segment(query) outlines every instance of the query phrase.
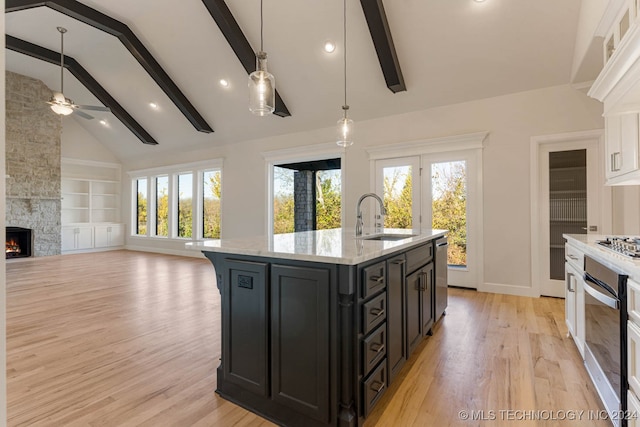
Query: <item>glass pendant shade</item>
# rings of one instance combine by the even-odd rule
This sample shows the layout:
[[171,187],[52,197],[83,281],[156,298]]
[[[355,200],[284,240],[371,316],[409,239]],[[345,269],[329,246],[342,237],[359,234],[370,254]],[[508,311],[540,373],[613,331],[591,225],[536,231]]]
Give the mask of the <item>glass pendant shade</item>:
[[267,56],[265,52],[258,52],[257,57],[257,70],[250,74],[248,82],[250,98],[249,103],[249,109],[254,115],[263,116],[273,113],[275,109],[275,77],[267,71]]
[[346,147],[351,146],[354,142],[354,122],[345,115],[344,117],[337,121],[337,139],[336,144],[342,147]]

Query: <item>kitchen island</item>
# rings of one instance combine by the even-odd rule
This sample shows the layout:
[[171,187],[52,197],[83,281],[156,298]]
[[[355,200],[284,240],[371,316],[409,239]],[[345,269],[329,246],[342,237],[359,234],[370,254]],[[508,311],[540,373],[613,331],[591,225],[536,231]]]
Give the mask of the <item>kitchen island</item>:
[[217,391],[221,396],[281,425],[294,426],[360,426],[421,340],[429,334],[437,316],[435,299],[434,241],[446,234],[446,230],[384,230],[384,234],[355,237],[354,230],[333,229],[251,238],[208,241],[187,244],[188,248],[201,251],[214,264],[218,288],[221,294],[222,340],[222,357],[217,372]]

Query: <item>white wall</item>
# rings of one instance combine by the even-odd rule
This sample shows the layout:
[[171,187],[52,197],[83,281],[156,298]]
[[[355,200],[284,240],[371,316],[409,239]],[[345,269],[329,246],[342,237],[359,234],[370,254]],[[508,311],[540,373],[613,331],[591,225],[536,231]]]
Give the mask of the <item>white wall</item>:
[[120,163],[120,161],[101,143],[81,126],[75,121],[85,119],[76,119],[72,117],[63,117],[63,128],[61,136],[61,153],[62,157],[97,161],[113,163]]
[[[4,373],[6,372],[6,262],[4,256],[0,262],[0,370]],[[0,80],[0,152],[2,155],[0,162],[0,194],[5,194],[6,187],[5,182],[5,138],[6,134],[5,121],[5,77]],[[6,378],[5,374],[0,374],[0,426],[5,426],[7,417]],[[6,202],[4,196],[0,200],[0,228],[2,235],[5,235],[5,218]],[[5,56],[1,54],[0,61],[0,70],[5,70]],[[0,24],[0,33],[4,34],[5,26],[4,19]],[[5,38],[0,41],[0,47],[4,51]],[[4,10],[5,0],[0,0],[0,5]]]
[[[559,86],[405,114],[358,122],[356,108],[352,113],[357,125],[356,143],[348,149],[345,163],[346,213],[346,227],[354,227],[355,221],[351,213],[360,194],[370,190],[369,176],[369,162],[365,149],[374,146],[483,131],[490,131],[484,154],[484,283],[521,287],[530,287],[531,266],[530,241],[529,149],[531,136],[603,128],[602,104],[567,86]],[[224,238],[266,234],[266,170],[262,152],[279,149],[330,142],[334,139],[334,131],[332,127],[299,134],[291,134],[192,152],[181,153],[171,159],[151,158],[128,167],[138,169],[220,157],[224,158],[223,177],[222,234]],[[125,186],[123,218],[128,218],[131,198],[129,186]],[[135,243],[138,247],[145,243],[136,238]]]
[[581,82],[587,79],[594,79],[602,67],[602,37],[596,37],[596,29],[602,18],[609,0],[582,0],[576,37],[571,76],[571,82]]

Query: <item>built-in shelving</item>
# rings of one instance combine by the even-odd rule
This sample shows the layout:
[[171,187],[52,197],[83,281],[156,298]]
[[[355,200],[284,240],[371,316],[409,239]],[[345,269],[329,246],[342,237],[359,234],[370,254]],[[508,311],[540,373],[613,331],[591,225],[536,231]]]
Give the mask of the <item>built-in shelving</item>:
[[121,168],[118,164],[62,158],[62,177],[61,181],[62,193],[62,214],[63,252],[115,246],[122,246],[124,242],[124,224],[120,224],[121,196]]

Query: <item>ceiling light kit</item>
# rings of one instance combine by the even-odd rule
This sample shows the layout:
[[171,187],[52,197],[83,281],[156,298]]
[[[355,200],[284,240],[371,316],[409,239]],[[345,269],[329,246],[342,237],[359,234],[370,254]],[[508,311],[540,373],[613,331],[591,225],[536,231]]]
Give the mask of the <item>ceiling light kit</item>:
[[349,107],[347,103],[347,35],[346,12],[346,0],[343,0],[343,24],[344,56],[344,104],[342,107],[344,115],[337,123],[337,129],[338,137],[336,143],[340,146],[345,148],[352,145],[354,141],[353,140],[354,127],[353,120],[348,118],[348,113]]
[[264,51],[263,46],[263,0],[260,0],[260,50],[256,55],[256,70],[249,75],[248,83],[250,99],[249,102],[249,109],[254,115],[265,116],[272,113],[275,109],[275,77],[267,71],[267,55]]
[[68,31],[62,27],[57,27],[57,29],[60,33],[61,37],[60,70],[60,92],[54,92],[52,97],[48,103],[56,114],[66,116],[74,112],[78,115],[86,119],[93,119],[93,116],[78,110],[80,109],[85,109],[90,110],[110,112],[110,109],[106,107],[77,105],[73,103],[74,102],[64,96],[64,34]]

